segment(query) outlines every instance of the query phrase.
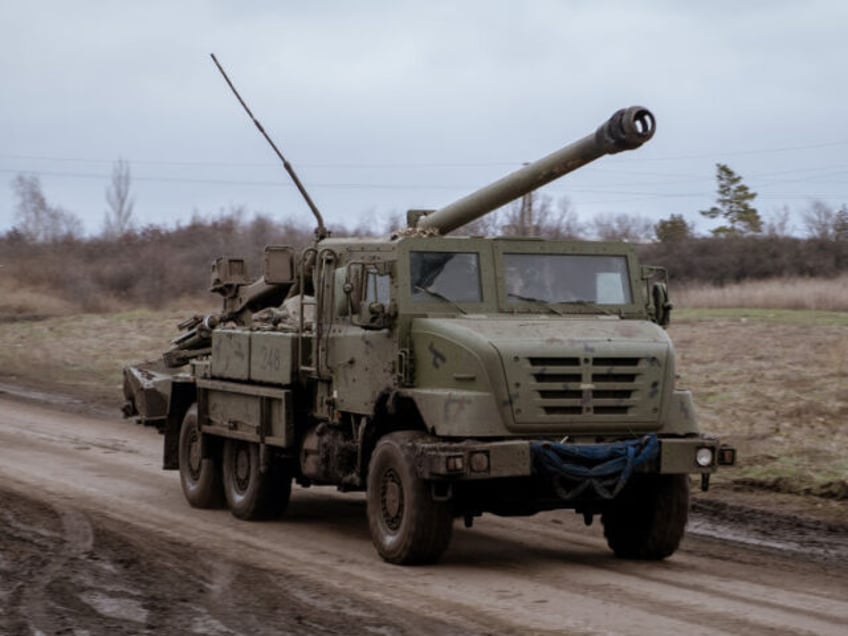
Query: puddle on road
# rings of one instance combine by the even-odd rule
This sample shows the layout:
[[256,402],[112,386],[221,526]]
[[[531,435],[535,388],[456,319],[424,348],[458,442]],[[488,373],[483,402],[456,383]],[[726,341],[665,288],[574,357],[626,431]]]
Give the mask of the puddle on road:
[[126,620],[143,624],[147,622],[148,612],[140,601],[131,598],[111,596],[95,591],[89,591],[79,595],[80,600],[87,604],[100,614],[109,618],[121,620]]
[[693,511],[690,515],[687,531],[689,535],[732,542],[794,554],[848,564],[848,533],[833,530],[824,526],[818,527],[811,524],[807,525],[777,518],[748,519],[743,511],[739,513],[740,521],[736,522],[723,518],[714,518],[709,513],[705,514]]
[[48,393],[25,387],[4,383],[0,383],[0,393],[48,404],[70,406],[81,406],[85,404],[84,401],[70,396],[54,393]]

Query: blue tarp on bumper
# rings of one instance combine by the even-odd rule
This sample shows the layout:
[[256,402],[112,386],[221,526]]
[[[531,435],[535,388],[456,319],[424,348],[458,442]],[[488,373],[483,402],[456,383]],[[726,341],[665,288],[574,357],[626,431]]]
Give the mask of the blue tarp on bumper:
[[557,495],[563,499],[570,500],[586,495],[609,499],[614,498],[624,487],[635,469],[643,463],[656,459],[659,453],[659,440],[655,434],[649,434],[639,439],[603,444],[567,444],[551,442],[531,442],[531,450],[534,472],[539,475],[550,477]]

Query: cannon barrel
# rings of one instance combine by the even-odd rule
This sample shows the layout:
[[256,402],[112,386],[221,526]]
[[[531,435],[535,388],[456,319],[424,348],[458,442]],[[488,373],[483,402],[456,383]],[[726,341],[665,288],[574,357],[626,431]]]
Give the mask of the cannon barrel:
[[639,105],[617,111],[594,132],[438,210],[419,217],[416,224],[418,229],[433,229],[444,235],[604,155],[637,148],[653,136],[655,129],[655,118],[649,110]]

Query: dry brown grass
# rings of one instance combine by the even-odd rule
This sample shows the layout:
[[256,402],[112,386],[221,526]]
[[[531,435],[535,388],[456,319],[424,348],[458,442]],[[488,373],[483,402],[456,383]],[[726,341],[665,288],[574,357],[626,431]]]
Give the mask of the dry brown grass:
[[71,302],[57,296],[54,291],[44,288],[24,287],[11,278],[0,276],[0,316],[15,317],[28,316],[60,315],[74,312],[79,309]]
[[[0,274],[0,323],[25,319],[38,319],[54,317],[86,315],[90,313],[85,310],[91,299],[64,295],[49,287],[29,286],[22,284],[11,277]],[[217,310],[220,303],[217,296],[204,292],[195,296],[185,295],[172,299],[167,299],[161,303],[160,309],[167,311],[177,311],[189,307],[196,307],[198,312],[209,312]],[[138,311],[138,305],[104,292],[98,294],[96,302],[100,314],[124,314]]]
[[729,440],[739,448],[740,466],[723,472],[718,480],[789,492],[818,494],[848,500],[848,371],[848,320],[834,325],[820,322],[818,314],[798,312],[785,322],[780,314],[764,318],[749,318],[680,321],[671,325],[669,331],[676,347],[681,386],[692,389],[703,430]]
[[690,284],[673,288],[674,303],[677,307],[688,308],[764,308],[801,310],[848,311],[848,274],[832,279],[784,278],[750,281],[720,286],[701,284]]
[[116,408],[123,401],[121,370],[125,365],[156,357],[169,347],[169,339],[177,335],[176,324],[192,313],[188,311],[167,311],[153,312],[145,310],[114,314],[79,314],[42,319],[0,322],[0,381],[36,386],[71,394]]

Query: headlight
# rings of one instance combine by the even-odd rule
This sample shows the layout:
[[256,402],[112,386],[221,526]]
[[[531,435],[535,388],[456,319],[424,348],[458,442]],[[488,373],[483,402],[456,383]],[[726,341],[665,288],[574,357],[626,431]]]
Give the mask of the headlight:
[[478,451],[476,452],[472,452],[469,459],[470,467],[472,472],[481,473],[489,472],[490,462],[488,453],[484,451]]
[[698,466],[703,467],[710,467],[713,463],[713,450],[710,448],[701,448],[697,450],[695,459]]

